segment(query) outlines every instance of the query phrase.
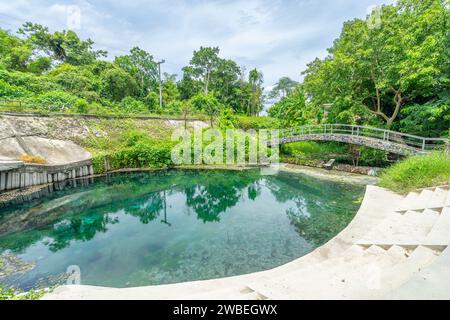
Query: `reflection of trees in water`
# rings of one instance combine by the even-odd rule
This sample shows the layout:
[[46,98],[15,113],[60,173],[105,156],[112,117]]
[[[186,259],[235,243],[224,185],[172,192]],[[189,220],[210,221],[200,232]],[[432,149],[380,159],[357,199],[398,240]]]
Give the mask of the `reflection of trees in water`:
[[[250,171],[244,172],[233,172],[226,174],[219,172],[212,171],[208,172],[203,172],[194,180],[194,184],[186,187],[184,191],[186,195],[186,204],[196,212],[198,218],[205,222],[212,221],[220,221],[220,214],[227,209],[235,206],[243,195],[244,189],[250,184],[254,184],[256,180],[260,180],[259,172]],[[257,193],[251,195],[256,199]]]
[[191,186],[185,189],[186,199],[186,204],[196,212],[198,218],[205,222],[210,221],[220,221],[220,214],[228,208],[234,207],[239,200],[241,194],[239,189],[233,188],[226,189],[219,185],[216,186],[212,185],[207,186],[199,185]]
[[[0,249],[9,249],[15,252],[21,251],[40,240],[48,238],[47,244],[53,252],[64,248],[69,245],[71,240],[89,241],[98,232],[106,232],[108,224],[117,223],[118,219],[110,214],[122,211],[139,219],[141,223],[147,224],[159,217],[165,206],[165,198],[173,192],[186,192],[186,204],[195,211],[199,219],[206,221],[219,221],[221,213],[233,206],[238,202],[244,188],[259,178],[258,172],[199,171],[169,172],[155,174],[141,173],[118,176],[111,176],[97,182],[93,185],[79,189],[68,189],[66,194],[58,192],[51,196],[42,199],[32,207],[26,206],[14,210],[4,215],[13,218],[7,223],[16,225],[22,223],[13,234],[6,234],[0,237]],[[71,198],[52,208],[52,203],[57,203],[62,195]],[[169,225],[166,214],[162,221]],[[30,210],[35,212],[30,216]]]
[[143,198],[136,200],[134,200],[132,204],[124,209],[126,213],[139,218],[139,221],[144,224],[147,224],[155,219],[160,215],[160,211],[164,208],[164,196],[162,192],[158,192],[147,195]]
[[81,217],[76,217],[67,221],[62,221],[54,230],[51,235],[52,241],[49,242],[49,249],[54,252],[67,247],[70,243],[70,241],[77,240],[86,241],[90,240],[99,232],[107,232],[107,224],[113,224],[118,222],[118,218],[113,218],[108,215],[96,214],[95,212]]
[[261,195],[261,188],[260,181],[256,181],[252,183],[248,186],[247,191],[248,197],[249,199],[254,200],[259,196]]
[[[295,205],[287,211],[287,215],[303,237],[312,243],[319,245],[333,236],[349,222],[356,210],[356,205],[349,204],[349,199],[357,199],[361,194],[360,189],[297,175],[293,178],[287,175],[261,177],[258,170],[244,171],[198,171],[170,172],[153,174],[139,173],[128,175],[112,176],[86,188],[71,190],[65,194],[58,193],[58,197],[33,207],[33,215],[28,207],[16,210],[17,218],[11,219],[0,219],[0,223],[6,222],[10,225],[21,225],[14,234],[0,236],[0,249],[10,249],[15,252],[21,251],[39,240],[48,238],[47,244],[51,250],[56,251],[68,246],[71,240],[89,241],[98,232],[106,232],[108,225],[119,222],[114,213],[122,212],[137,218],[144,224],[150,223],[160,217],[163,223],[171,219],[162,213],[166,210],[166,197],[176,193],[184,193],[186,197],[186,205],[196,212],[198,219],[207,222],[220,221],[220,215],[228,209],[236,205],[245,194],[253,201],[261,195],[262,185],[268,188],[279,202],[293,201]],[[69,197],[61,202],[61,195]]]
[[269,177],[266,184],[278,201],[282,202],[293,201],[296,205],[285,212],[301,236],[315,246],[320,246],[329,240],[346,227],[355,214],[359,205],[358,201],[362,195],[363,189],[359,186],[354,186],[335,182],[331,183],[325,180],[315,179],[311,177],[298,175],[293,179],[284,179],[280,182],[277,177]]

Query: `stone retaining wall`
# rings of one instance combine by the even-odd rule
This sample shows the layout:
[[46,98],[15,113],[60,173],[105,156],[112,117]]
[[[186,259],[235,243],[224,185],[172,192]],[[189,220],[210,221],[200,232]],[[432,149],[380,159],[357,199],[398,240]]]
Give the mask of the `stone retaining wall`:
[[94,172],[91,160],[86,160],[62,165],[48,165],[24,164],[14,169],[0,171],[0,191],[9,190],[43,184],[58,182],[66,180],[93,175]]

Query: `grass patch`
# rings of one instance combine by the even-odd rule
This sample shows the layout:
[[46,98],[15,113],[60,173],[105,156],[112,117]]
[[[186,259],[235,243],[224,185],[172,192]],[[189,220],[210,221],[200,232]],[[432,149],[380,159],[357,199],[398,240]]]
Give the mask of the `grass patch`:
[[443,152],[435,152],[425,155],[420,155],[412,156],[401,161],[384,170],[380,176],[381,179],[379,185],[397,192],[406,193],[415,189],[448,184],[450,183],[450,156]]

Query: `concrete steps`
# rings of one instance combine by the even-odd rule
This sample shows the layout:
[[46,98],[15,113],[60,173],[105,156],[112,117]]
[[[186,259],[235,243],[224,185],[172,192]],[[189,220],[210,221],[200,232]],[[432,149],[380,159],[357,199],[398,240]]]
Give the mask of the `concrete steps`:
[[436,187],[433,193],[433,194],[426,205],[426,208],[442,208],[444,207],[448,197],[449,193],[449,188],[447,187]]
[[387,245],[398,244],[419,244],[423,242],[440,216],[440,212],[430,209],[426,209],[422,211],[407,210],[404,214],[397,212],[393,212],[389,217],[356,243],[364,245],[371,244],[383,244]]
[[449,207],[450,207],[450,187],[448,187],[447,197],[445,202],[444,206]]
[[404,249],[395,247],[386,250],[378,246],[371,246],[367,248],[361,247],[361,250],[352,250],[353,256],[349,255],[346,259],[339,261],[339,259],[333,259],[318,265],[308,272],[301,270],[275,278],[262,284],[258,282],[249,284],[249,287],[267,297],[271,299],[311,299],[335,299],[346,298],[350,293],[349,289],[354,290],[358,287],[364,289],[369,285],[367,281],[373,273],[397,263],[399,259],[408,259],[404,254]]
[[397,206],[396,211],[405,211],[411,208],[411,204],[415,202],[415,201],[419,196],[420,192],[414,191],[413,192],[409,192],[405,198],[401,201],[400,205]]
[[450,244],[450,207],[444,207],[441,212],[439,219],[436,222],[424,241],[424,244],[433,245],[446,245]]
[[450,248],[446,248],[438,259],[436,259],[433,263],[417,272],[400,286],[393,289],[383,297],[386,299],[449,299],[450,269]]

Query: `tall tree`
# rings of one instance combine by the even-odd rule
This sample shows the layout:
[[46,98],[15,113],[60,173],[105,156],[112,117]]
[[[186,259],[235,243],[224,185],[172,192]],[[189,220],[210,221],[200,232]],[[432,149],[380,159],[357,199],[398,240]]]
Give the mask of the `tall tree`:
[[283,98],[290,94],[295,88],[295,87],[299,85],[299,83],[295,81],[288,77],[281,77],[275,85],[270,92],[268,96],[272,99],[279,98]]
[[370,113],[382,120],[389,128],[397,120],[403,106],[414,101],[431,98],[444,87],[448,85],[448,52],[449,42],[448,31],[450,18],[449,9],[444,0],[400,0],[395,6],[389,5],[383,6],[381,12],[381,24],[377,27],[372,27],[366,21],[357,19],[345,23],[341,34],[329,51],[330,55],[323,60],[317,60],[308,65],[305,75],[305,88],[312,102],[318,107],[323,103],[334,102],[334,111],[337,118],[357,113],[361,117],[370,118]]
[[252,91],[249,103],[249,107],[248,114],[254,116],[258,114],[262,110],[263,104],[263,90],[262,86],[263,82],[263,74],[255,68],[249,72],[249,82],[251,86]]
[[140,87],[141,97],[145,97],[148,93],[157,87],[158,79],[158,72],[156,63],[154,60],[152,55],[138,47],[135,47],[130,50],[130,54],[122,56],[115,57],[115,63],[128,72],[134,78],[136,82]]
[[185,70],[192,72],[192,75],[203,84],[203,92],[208,95],[211,78],[212,73],[217,70],[220,60],[218,56],[219,52],[220,51],[218,47],[200,47],[199,51],[194,51],[192,59],[190,61],[191,68]]
[[92,63],[98,58],[107,56],[107,52],[103,50],[93,50],[93,46],[94,42],[90,39],[85,40],[81,40],[75,32],[64,30],[60,32],[50,33],[47,27],[45,27],[39,24],[34,24],[30,22],[26,22],[19,30],[18,33],[24,35],[31,44],[34,50],[43,52],[58,62],[67,63],[74,65],[83,65]]

